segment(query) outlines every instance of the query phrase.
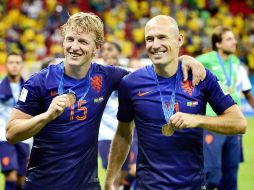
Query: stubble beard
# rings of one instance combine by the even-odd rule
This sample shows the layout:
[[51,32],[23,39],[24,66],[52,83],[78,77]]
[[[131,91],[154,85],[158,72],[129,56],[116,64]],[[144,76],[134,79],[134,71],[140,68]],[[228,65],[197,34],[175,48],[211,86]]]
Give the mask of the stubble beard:
[[228,56],[235,53],[235,50],[229,51],[231,50],[225,50],[224,48],[223,53]]

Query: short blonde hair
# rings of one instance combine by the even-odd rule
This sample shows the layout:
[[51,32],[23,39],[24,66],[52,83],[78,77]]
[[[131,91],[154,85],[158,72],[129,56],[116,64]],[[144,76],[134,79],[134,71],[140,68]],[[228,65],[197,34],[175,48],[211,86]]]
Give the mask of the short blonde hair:
[[78,33],[87,32],[92,32],[95,34],[96,38],[95,42],[97,47],[101,46],[103,44],[104,40],[104,26],[102,20],[96,15],[92,13],[88,13],[80,12],[69,17],[69,18],[67,21],[61,28],[63,36],[65,36],[65,33],[67,28],[71,28],[73,30]]

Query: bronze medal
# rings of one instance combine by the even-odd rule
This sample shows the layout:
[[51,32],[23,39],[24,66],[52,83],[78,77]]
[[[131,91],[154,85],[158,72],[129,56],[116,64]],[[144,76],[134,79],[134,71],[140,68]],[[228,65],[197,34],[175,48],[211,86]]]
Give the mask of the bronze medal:
[[72,93],[67,93],[67,94],[69,101],[69,106],[72,106],[76,101],[76,95]]
[[174,129],[169,123],[162,126],[162,134],[165,136],[172,136],[174,132]]

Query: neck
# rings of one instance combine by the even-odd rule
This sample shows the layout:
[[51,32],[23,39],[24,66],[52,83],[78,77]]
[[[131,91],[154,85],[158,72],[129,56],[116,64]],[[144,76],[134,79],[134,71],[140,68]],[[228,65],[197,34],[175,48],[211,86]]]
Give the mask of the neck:
[[22,76],[14,76],[8,75],[9,81],[12,83],[18,83],[20,81],[21,77]]
[[64,66],[65,70],[65,74],[71,77],[76,79],[80,79],[84,78],[87,74],[89,70],[91,63],[80,66],[70,65],[66,63],[65,64]]
[[228,54],[224,53],[224,51],[220,49],[219,48],[218,52],[220,56],[223,60],[227,60],[228,59],[230,54]]
[[173,59],[170,63],[163,65],[158,64],[158,65],[155,64],[154,66],[156,74],[163,77],[170,77],[176,74],[178,67],[178,57],[174,58],[176,59]]

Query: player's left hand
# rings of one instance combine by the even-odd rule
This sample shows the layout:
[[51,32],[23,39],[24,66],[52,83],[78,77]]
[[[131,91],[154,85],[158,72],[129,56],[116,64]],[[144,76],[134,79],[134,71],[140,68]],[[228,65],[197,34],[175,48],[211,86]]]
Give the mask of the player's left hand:
[[206,71],[203,65],[194,58],[190,56],[184,55],[179,58],[182,60],[182,68],[184,80],[185,82],[188,78],[188,71],[191,69],[193,77],[192,84],[193,85],[198,85],[199,82],[204,80],[206,76]]
[[179,112],[176,113],[170,117],[170,124],[176,129],[193,128],[198,127],[199,125],[199,120],[198,120],[196,115],[190,114]]

